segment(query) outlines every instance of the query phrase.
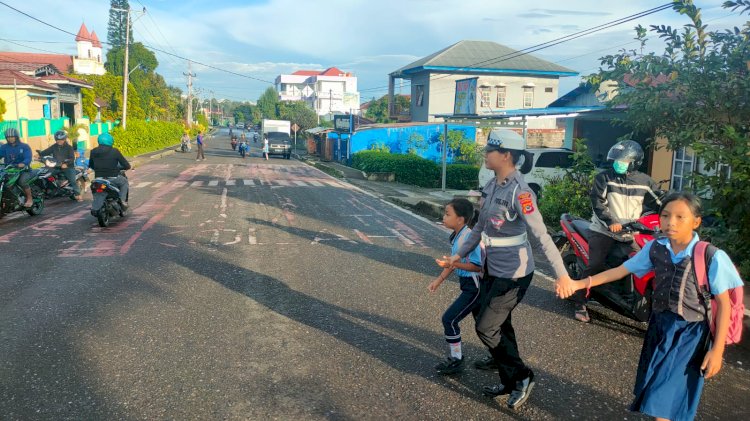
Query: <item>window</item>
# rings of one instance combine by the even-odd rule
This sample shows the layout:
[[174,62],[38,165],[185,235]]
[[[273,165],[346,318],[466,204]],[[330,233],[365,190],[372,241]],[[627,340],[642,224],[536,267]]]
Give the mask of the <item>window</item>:
[[497,96],[496,107],[499,108],[505,108],[506,106],[506,87],[504,86],[498,86],[497,89]]
[[523,108],[531,108],[533,107],[534,97],[534,88],[532,87],[524,87],[523,96]]
[[572,164],[572,153],[568,152],[556,152],[551,151],[549,152],[541,152],[539,157],[534,166],[536,168],[569,168]]
[[420,107],[424,105],[424,85],[415,85],[415,106]]
[[545,89],[545,93],[553,93],[553,88],[551,87],[546,87]]
[[672,178],[672,189],[679,191],[689,188],[691,184],[689,179],[695,167],[695,157],[685,148],[681,148],[675,152],[673,161]]
[[483,86],[485,87],[480,87],[480,107],[490,107],[490,103],[491,99],[490,100],[491,91],[489,87]]

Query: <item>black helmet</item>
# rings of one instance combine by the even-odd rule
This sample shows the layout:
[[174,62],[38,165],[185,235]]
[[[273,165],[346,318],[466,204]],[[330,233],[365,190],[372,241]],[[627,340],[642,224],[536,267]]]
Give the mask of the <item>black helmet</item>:
[[55,140],[66,140],[68,137],[67,133],[63,130],[59,130],[55,132],[54,137]]
[[629,171],[631,171],[637,168],[642,164],[644,156],[644,152],[641,146],[636,141],[630,140],[625,140],[617,143],[610,148],[607,156],[607,160],[612,161],[626,161],[630,162]]
[[14,137],[17,141],[20,137],[20,135],[18,131],[15,127],[10,127],[5,130],[4,136],[5,135],[6,140],[10,137]]

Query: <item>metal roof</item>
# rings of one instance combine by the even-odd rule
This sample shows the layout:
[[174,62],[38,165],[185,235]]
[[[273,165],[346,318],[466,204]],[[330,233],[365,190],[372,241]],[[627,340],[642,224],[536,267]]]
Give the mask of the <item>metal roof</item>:
[[501,73],[544,74],[556,76],[576,76],[578,72],[536,57],[532,55],[519,52],[509,47],[490,41],[474,41],[464,40],[407,65],[391,73],[391,76],[402,76],[423,71],[430,70],[437,72],[468,72]]
[[468,120],[477,121],[502,120],[517,120],[543,118],[561,118],[574,117],[580,114],[589,113],[607,110],[607,106],[591,106],[589,107],[555,107],[522,109],[506,110],[487,114],[471,115],[459,115],[449,114],[435,115],[435,117],[444,119],[448,121]]

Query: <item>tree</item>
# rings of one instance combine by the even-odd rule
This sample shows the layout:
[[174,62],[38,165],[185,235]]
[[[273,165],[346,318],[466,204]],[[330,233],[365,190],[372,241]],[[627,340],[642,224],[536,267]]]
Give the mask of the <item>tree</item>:
[[421,151],[427,150],[428,144],[425,140],[424,136],[418,133],[413,132],[410,136],[407,142],[407,148],[409,154],[417,154]]
[[[650,132],[667,140],[669,149],[675,151],[686,147],[692,149],[699,158],[704,172],[692,174],[692,190],[712,199],[707,203],[722,223],[708,231],[712,241],[729,251],[735,262],[741,262],[741,269],[746,279],[750,274],[750,244],[742,239],[750,238],[750,212],[745,211],[750,199],[750,103],[747,98],[750,87],[750,20],[742,28],[708,31],[702,20],[700,11],[691,0],[674,1],[674,10],[692,21],[680,29],[667,26],[651,26],[650,31],[664,42],[664,53],[641,54],[638,50],[626,50],[602,58],[602,71],[590,78],[595,83],[609,80],[618,82],[619,94],[610,101],[610,107],[627,110],[620,122],[639,132]],[[750,0],[726,1],[723,7],[742,14],[750,11]],[[648,30],[639,26],[636,30],[636,39],[645,47]]]
[[4,114],[7,110],[5,101],[1,98],[0,99],[0,122],[4,121],[3,116]]
[[299,132],[303,132],[306,130],[316,127],[317,123],[317,113],[305,103],[300,101],[281,102],[278,107],[279,113],[279,118],[285,120],[289,120],[292,124],[296,124],[300,127]]
[[245,116],[243,112],[239,111],[235,111],[234,115],[235,123],[244,123],[245,119]]
[[[129,2],[126,0],[111,0],[111,5],[109,13],[108,31],[107,40],[110,45],[114,48],[125,46],[126,19],[126,12],[119,11],[113,9],[130,10]],[[132,21],[128,39],[132,40]]]
[[[448,154],[453,156],[456,162],[474,165],[478,165],[481,161],[482,158],[481,149],[477,144],[466,137],[464,131],[460,130],[449,130],[447,144]],[[442,143],[445,134],[441,134],[436,137],[436,140]]]
[[260,97],[257,102],[257,106],[261,113],[262,118],[273,119],[278,118],[278,111],[279,99],[278,94],[274,87],[269,87]]
[[[154,53],[146,48],[141,42],[135,42],[130,45],[129,50],[129,70],[133,70],[136,66],[140,65],[141,69],[133,72],[131,77],[135,79],[142,77],[143,74],[149,74],[153,73],[159,64]],[[107,53],[106,58],[105,67],[107,71],[117,75],[123,75],[124,61],[124,46],[111,48]]]
[[[387,95],[377,99],[373,98],[370,102],[369,106],[365,113],[366,117],[380,123],[387,123],[392,122],[388,108],[388,99]],[[394,98],[395,106],[397,110],[408,110],[410,105],[410,101],[408,97],[401,95],[395,95]]]

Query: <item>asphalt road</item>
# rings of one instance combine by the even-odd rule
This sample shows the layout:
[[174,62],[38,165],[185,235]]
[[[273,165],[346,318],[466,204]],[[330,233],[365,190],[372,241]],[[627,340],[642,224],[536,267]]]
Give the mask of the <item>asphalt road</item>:
[[[49,202],[43,216],[12,215],[0,221],[0,419],[337,419],[477,420],[492,419],[641,419],[627,411],[642,338],[639,328],[598,315],[590,326],[570,319],[571,305],[555,298],[549,278],[539,275],[513,317],[523,356],[537,374],[537,385],[528,403],[516,412],[506,409],[504,400],[481,397],[481,387],[495,382],[496,374],[468,369],[453,378],[436,375],[432,367],[447,354],[439,317],[459,291],[455,282],[446,283],[436,294],[429,294],[426,285],[440,272],[432,260],[448,252],[447,234],[440,226],[414,216],[300,162],[278,159],[262,160],[256,147],[246,160],[231,150],[225,130],[207,145],[206,161],[196,162],[193,154],[175,154],[140,167],[131,173],[131,214],[104,230],[88,212],[89,199],[81,204],[64,199]],[[746,419],[749,413],[747,357],[730,351],[722,374],[707,384],[699,412],[700,419]],[[466,356],[471,362],[486,354],[468,318],[463,323]]]

